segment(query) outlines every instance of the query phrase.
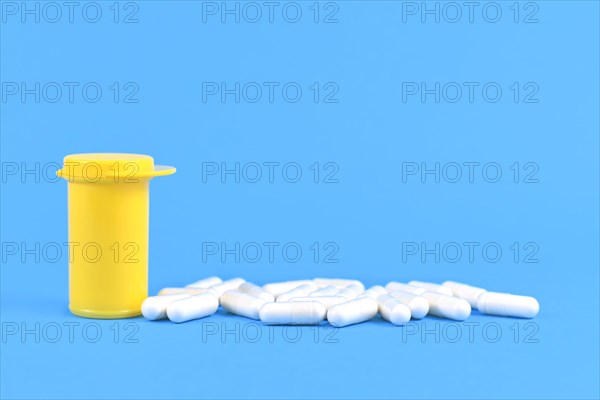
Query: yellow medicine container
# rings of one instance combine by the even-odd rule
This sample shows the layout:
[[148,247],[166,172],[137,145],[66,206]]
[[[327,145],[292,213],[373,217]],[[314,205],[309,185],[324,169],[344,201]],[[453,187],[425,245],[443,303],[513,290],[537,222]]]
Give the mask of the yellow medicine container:
[[65,157],[63,168],[56,174],[68,181],[69,272],[69,308],[73,314],[84,317],[108,319],[133,317],[141,314],[141,304],[147,296],[148,276],[149,187],[149,182],[153,177],[174,174],[175,167],[154,165],[154,159],[148,155],[113,153],[70,154]]

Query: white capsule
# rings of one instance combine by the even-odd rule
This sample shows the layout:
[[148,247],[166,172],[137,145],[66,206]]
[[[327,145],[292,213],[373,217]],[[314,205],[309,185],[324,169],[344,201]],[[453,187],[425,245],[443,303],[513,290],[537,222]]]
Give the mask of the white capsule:
[[452,296],[452,290],[449,288],[438,284],[420,281],[414,281],[414,280],[407,283],[410,285],[426,289],[426,290],[443,294],[448,296]]
[[351,284],[346,287],[337,293],[336,296],[340,296],[346,298],[348,301],[353,299],[357,297],[363,293],[364,291],[364,286],[360,286],[355,284]]
[[223,308],[230,313],[257,320],[260,319],[259,314],[260,309],[267,303],[264,299],[250,295],[250,294],[237,290],[226,291],[221,297],[220,303]]
[[192,296],[172,302],[167,308],[167,316],[172,322],[179,323],[201,318],[214,314],[217,310],[219,306],[219,301],[217,297],[209,293],[200,294]]
[[260,298],[267,302],[271,302],[275,301],[275,297],[270,293],[266,291],[261,287],[256,285],[249,282],[244,282],[239,286],[238,290],[242,292],[247,293],[252,296]]
[[144,300],[141,307],[142,314],[146,319],[151,320],[158,320],[167,318],[167,307],[173,302],[182,299],[187,298],[192,296],[186,293],[178,293],[180,294],[175,294],[160,296],[151,296]]
[[423,288],[403,283],[397,282],[393,282],[393,281],[388,283],[385,287],[385,288],[388,292],[401,291],[411,293],[417,295],[422,295],[426,290],[427,289]]
[[219,298],[228,290],[236,290],[246,281],[242,278],[234,278],[232,279],[226,280],[218,284],[209,287],[208,292],[213,294]]
[[313,281],[316,285],[320,287],[329,286],[334,286],[341,289],[350,285],[356,285],[360,286],[363,291],[364,287],[363,283],[357,280],[342,279],[320,278],[314,278]]
[[430,291],[426,291],[421,295],[429,302],[429,314],[439,317],[462,321],[467,319],[471,313],[471,308],[468,302],[465,300],[439,293]]
[[336,327],[343,327],[349,325],[363,322],[371,319],[375,317],[378,311],[378,302],[370,297],[365,296],[331,307],[327,312],[327,318],[330,324]]
[[429,311],[429,303],[424,297],[410,293],[398,290],[390,293],[390,294],[399,301],[409,307],[411,314],[412,318],[417,319],[421,319],[426,316]]
[[310,280],[294,280],[290,281],[271,283],[263,285],[263,289],[268,292],[275,296],[276,298],[282,294],[288,292],[293,289],[299,286],[307,284],[315,287],[316,289],[316,284]]
[[341,290],[338,288],[334,286],[324,286],[314,291],[309,294],[309,297],[332,296],[337,295]]
[[477,298],[483,293],[487,290],[480,288],[452,281],[444,281],[443,286],[450,288],[452,292],[453,296],[463,299],[469,302],[472,308],[477,308]]
[[214,276],[210,277],[199,280],[188,285],[185,287],[198,288],[207,288],[221,283],[222,279],[218,277]]
[[285,293],[284,293],[277,297],[277,302],[284,302],[296,297],[304,297],[316,290],[314,285],[305,284],[297,287]]
[[411,316],[411,312],[410,308],[391,295],[385,294],[378,297],[379,312],[383,318],[388,321],[395,325],[402,325],[410,321]]
[[320,303],[316,301],[309,301],[305,302],[284,302],[266,303],[259,311],[260,320],[266,324],[283,325],[310,325],[317,324],[324,320],[327,312],[326,308]]
[[186,293],[192,295],[204,293],[208,292],[208,288],[194,288],[190,287],[180,288],[174,288],[168,287],[170,288],[165,288],[161,289],[158,293],[158,296],[177,294]]
[[382,295],[388,294],[388,291],[383,287],[379,285],[375,285],[364,291],[359,297],[370,297],[376,300]]
[[305,296],[307,297],[295,297],[289,300],[291,302],[314,301],[321,303],[327,310],[332,307],[336,305],[344,303],[348,301],[347,299],[341,296],[323,296],[311,297]]
[[484,292],[477,298],[477,307],[479,311],[485,314],[524,318],[533,318],[539,313],[539,303],[534,297],[515,295],[506,293],[490,292]]

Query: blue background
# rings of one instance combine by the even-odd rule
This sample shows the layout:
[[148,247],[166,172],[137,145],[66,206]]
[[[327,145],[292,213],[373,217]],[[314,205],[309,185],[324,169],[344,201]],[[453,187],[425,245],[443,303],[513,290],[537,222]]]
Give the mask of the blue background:
[[[299,3],[304,14],[298,23],[286,22],[278,12],[271,24],[265,14],[258,23],[225,21],[209,15],[203,23],[202,3],[193,1],[119,3],[120,14],[115,24],[112,2],[99,2],[103,16],[96,24],[85,21],[77,10],[72,24],[65,15],[57,23],[11,15],[4,1],[1,30],[1,154],[3,165],[1,208],[3,255],[1,274],[1,398],[599,398],[599,124],[599,6],[593,1],[519,3],[519,23],[514,22],[513,2],[499,2],[503,15],[496,24],[484,20],[478,7],[471,24],[465,15],[456,23],[404,15],[402,1],[339,1],[334,23],[323,23],[326,14],[336,9],[321,1],[319,23],[313,22],[312,2]],[[495,290],[536,296],[542,306],[538,318],[528,321],[473,314],[474,339],[468,340],[468,326],[429,317],[401,329],[377,320],[333,332],[330,328],[269,328],[225,313],[182,325],[142,320],[96,321],[102,337],[95,344],[81,335],[91,322],[68,314],[68,267],[64,257],[57,262],[5,254],[5,242],[31,246],[67,241],[66,183],[29,175],[6,175],[7,168],[51,165],[71,153],[108,151],[151,154],[157,163],[177,166],[176,175],[151,181],[150,292],[187,283],[208,275],[241,276],[256,283],[321,276],[357,278],[367,285],[415,279],[438,281],[453,279]],[[237,183],[214,176],[202,180],[202,163],[272,162],[301,164],[302,180],[289,184],[279,174],[273,182]],[[272,103],[264,98],[256,103],[213,96],[203,101],[202,82],[272,82],[297,82],[304,90],[300,102],[289,103],[278,93]],[[472,103],[464,96],[456,103],[412,96],[403,101],[402,82],[472,82],[496,82],[504,89],[500,102],[486,102],[478,91]],[[256,263],[210,256],[203,262],[202,242],[248,243],[269,241],[300,244],[303,258],[294,264],[277,255],[273,264],[264,256]],[[479,173],[471,184],[464,175],[458,183],[402,175],[402,163],[471,162],[500,164],[503,175],[498,183],[487,183]],[[498,243],[504,252],[499,262],[488,262],[477,252],[473,263],[464,255],[456,262],[403,255],[403,243],[469,242]],[[85,102],[78,90],[72,103],[64,95],[57,103],[8,95],[6,83],[97,82],[104,90],[98,103]],[[313,183],[311,164],[336,163],[338,183]],[[337,84],[336,103],[315,102],[309,87],[315,82]],[[314,262],[309,245],[338,244],[337,263]],[[536,244],[535,263],[524,262],[524,249],[515,263],[510,245]],[[523,84],[534,82],[539,89],[532,104],[524,102]],[[535,162],[537,183],[524,183],[524,163]],[[125,83],[137,84],[136,103],[124,103]],[[520,183],[513,183],[511,164],[521,165]],[[116,103],[109,86],[118,81],[122,91]],[[522,90],[516,103],[509,87],[518,81]],[[65,323],[77,323],[72,344]],[[62,336],[53,344],[54,327],[62,326]],[[523,23],[537,5],[536,22]],[[124,23],[125,15],[133,11],[138,22]],[[454,343],[453,329],[460,329],[463,335]],[[503,335],[494,344],[495,329]]]

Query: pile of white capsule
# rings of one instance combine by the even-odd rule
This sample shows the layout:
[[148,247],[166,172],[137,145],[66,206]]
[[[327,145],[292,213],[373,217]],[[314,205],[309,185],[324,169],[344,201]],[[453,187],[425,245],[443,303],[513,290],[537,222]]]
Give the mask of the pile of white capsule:
[[467,320],[473,307],[484,314],[524,318],[533,318],[539,313],[539,302],[532,297],[488,291],[484,289],[448,280],[442,284],[414,281],[406,283],[390,282],[384,287],[377,285],[366,289],[360,281],[343,279],[316,278],[311,280],[298,280],[266,284],[261,287],[239,278],[224,280],[217,277],[209,277],[190,284],[183,288],[164,288],[155,296],[149,297],[142,303],[142,315],[149,320],[158,320],[167,318],[173,322],[180,323],[210,316],[218,310],[219,305],[230,313],[273,325],[314,325],[326,320],[333,326],[342,327],[371,320],[379,313],[383,319],[395,325],[402,325],[413,319],[420,319],[428,315],[459,321]]

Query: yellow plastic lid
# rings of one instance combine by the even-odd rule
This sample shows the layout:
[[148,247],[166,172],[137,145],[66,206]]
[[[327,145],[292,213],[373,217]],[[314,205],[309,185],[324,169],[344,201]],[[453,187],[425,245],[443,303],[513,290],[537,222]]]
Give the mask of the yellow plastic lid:
[[69,181],[80,181],[94,183],[94,182],[135,183],[141,179],[150,179],[157,176],[163,176],[172,174],[176,171],[175,167],[160,165],[154,165],[154,161],[151,156],[139,154],[115,153],[85,153],[83,154],[74,154],[65,156],[63,168],[57,171],[57,176],[61,177]]

